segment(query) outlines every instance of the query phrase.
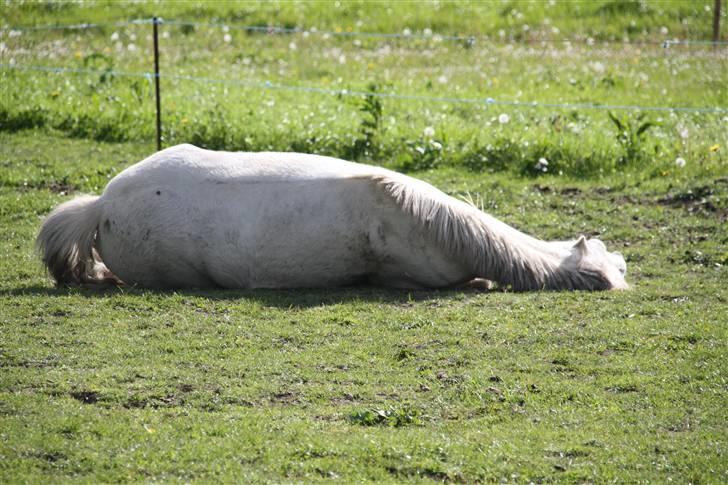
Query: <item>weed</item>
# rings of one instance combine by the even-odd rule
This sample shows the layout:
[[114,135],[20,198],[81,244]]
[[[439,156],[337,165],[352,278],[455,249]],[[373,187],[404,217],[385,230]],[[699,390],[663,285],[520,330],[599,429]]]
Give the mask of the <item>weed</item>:
[[379,91],[379,86],[373,83],[368,86],[368,93],[364,97],[358,110],[364,114],[359,127],[359,135],[354,141],[352,145],[347,151],[347,156],[352,159],[357,160],[364,158],[371,158],[375,157],[378,151],[377,144],[377,138],[382,126],[382,116],[383,106],[380,98],[374,95]]
[[638,163],[643,161],[646,154],[645,141],[648,129],[659,125],[652,121],[644,121],[645,113],[640,113],[634,117],[626,116],[618,116],[610,111],[607,115],[617,129],[616,139],[625,152],[618,160],[618,165],[626,165]]
[[350,422],[364,426],[370,426],[383,425],[391,427],[398,427],[421,424],[421,415],[419,411],[408,405],[400,407],[390,407],[383,409],[368,409],[351,414],[349,418]]

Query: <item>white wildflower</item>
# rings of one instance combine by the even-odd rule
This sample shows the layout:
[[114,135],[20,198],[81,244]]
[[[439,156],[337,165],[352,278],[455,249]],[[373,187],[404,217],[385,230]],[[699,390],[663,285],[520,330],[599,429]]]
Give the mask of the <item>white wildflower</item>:
[[411,29],[407,28],[406,27],[403,31],[403,35],[406,36],[410,36],[412,33]]
[[127,45],[127,50],[131,52],[133,52],[137,50],[137,46],[133,43],[131,43]]
[[510,120],[510,116],[507,114],[503,113],[498,116],[498,120],[500,124],[507,124]]
[[423,34],[426,36],[431,36],[433,32],[430,28],[426,28],[423,30]]
[[232,39],[232,36],[230,34],[226,33],[223,38],[224,42],[226,43],[230,43]]
[[168,30],[164,30],[166,31],[163,31],[162,36],[163,39],[169,39],[170,37],[170,32]]
[[660,33],[663,35],[667,35],[668,33],[669,32],[667,27],[666,26],[662,26],[660,29]]
[[684,158],[680,157],[677,157],[675,161],[675,165],[680,168],[681,168],[685,167],[686,163],[686,161]]
[[225,33],[229,32],[229,26],[225,25],[222,27],[222,31]]
[[597,73],[602,73],[605,71],[605,67],[603,63],[602,63],[598,61],[590,63],[590,67]]
[[543,172],[547,172],[549,163],[548,160],[543,157],[540,157],[536,165],[534,167],[535,169]]
[[438,151],[442,149],[442,144],[436,141],[432,140],[430,143],[433,148],[433,149],[438,150]]
[[345,64],[347,60],[345,55],[343,54],[341,54],[338,59],[339,64]]
[[296,50],[297,48],[297,44],[294,42],[290,42],[289,45],[289,49],[292,50]]
[[434,136],[435,134],[435,130],[433,127],[429,126],[428,126],[424,128],[423,133],[424,136],[430,138]]
[[442,75],[438,77],[437,81],[441,84],[445,84],[448,82],[448,78],[444,75]]
[[119,38],[119,33],[117,32],[113,32],[110,37],[110,40],[114,42],[118,40]]

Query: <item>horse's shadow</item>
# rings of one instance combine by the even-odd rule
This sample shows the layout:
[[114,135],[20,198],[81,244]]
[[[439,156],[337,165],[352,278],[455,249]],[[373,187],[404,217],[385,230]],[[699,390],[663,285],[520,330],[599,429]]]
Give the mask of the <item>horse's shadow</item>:
[[202,298],[213,301],[228,301],[243,300],[254,301],[264,306],[283,308],[305,308],[356,302],[370,303],[401,304],[447,299],[458,299],[468,295],[481,294],[483,290],[466,287],[449,289],[421,290],[406,290],[369,286],[356,286],[316,289],[244,289],[239,290],[221,289],[185,289],[167,290],[127,287],[123,288],[108,287],[100,288],[76,287],[51,287],[39,285],[32,285],[8,289],[0,289],[0,297],[65,297],[72,296],[92,299],[101,298],[122,298],[128,296],[152,296],[156,297],[179,296]]

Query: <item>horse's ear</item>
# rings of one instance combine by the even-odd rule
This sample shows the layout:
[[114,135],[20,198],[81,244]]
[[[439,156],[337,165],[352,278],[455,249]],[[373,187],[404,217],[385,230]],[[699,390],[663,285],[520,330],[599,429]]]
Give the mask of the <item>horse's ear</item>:
[[586,238],[583,235],[579,237],[579,238],[573,247],[573,248],[580,257],[585,257],[588,251],[587,242]]

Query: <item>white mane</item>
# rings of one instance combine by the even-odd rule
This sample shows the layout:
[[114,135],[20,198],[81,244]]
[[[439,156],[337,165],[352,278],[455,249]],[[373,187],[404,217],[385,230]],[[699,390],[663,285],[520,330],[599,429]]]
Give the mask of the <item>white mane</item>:
[[[375,177],[377,181],[387,194],[393,198],[402,209],[430,231],[438,243],[446,248],[453,256],[475,262],[477,275],[508,286],[517,291],[540,289],[583,289],[588,290],[627,289],[623,277],[626,267],[623,260],[617,262],[619,275],[603,269],[593,260],[599,258],[598,250],[605,247],[601,241],[595,240],[586,241],[583,237],[576,241],[556,242],[550,243],[533,238],[499,221],[476,207],[472,200],[465,202],[447,196],[430,185],[415,179],[395,175]],[[605,255],[621,259],[621,255],[611,255],[604,250]]]

